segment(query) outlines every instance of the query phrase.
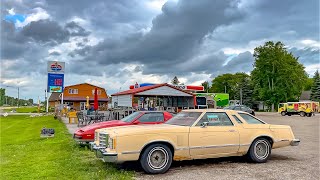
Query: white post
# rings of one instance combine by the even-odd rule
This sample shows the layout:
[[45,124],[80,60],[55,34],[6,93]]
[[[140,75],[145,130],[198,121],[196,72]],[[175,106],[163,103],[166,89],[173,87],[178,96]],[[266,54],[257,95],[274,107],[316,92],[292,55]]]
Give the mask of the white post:
[[61,103],[63,109],[63,91],[61,94]]
[[48,93],[46,89],[45,90],[45,94],[46,98],[45,96],[46,100],[46,113],[48,113],[49,103]]

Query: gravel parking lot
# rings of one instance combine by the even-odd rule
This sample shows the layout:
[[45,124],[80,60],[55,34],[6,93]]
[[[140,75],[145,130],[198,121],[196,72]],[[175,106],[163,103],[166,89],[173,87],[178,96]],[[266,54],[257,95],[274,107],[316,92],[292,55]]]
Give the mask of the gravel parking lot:
[[158,175],[146,175],[141,169],[131,168],[129,169],[137,171],[136,179],[150,180],[159,179],[164,180],[171,179],[177,180],[196,179],[228,179],[232,180],[237,179],[289,179],[309,179],[311,180],[320,179],[319,172],[319,129],[320,113],[313,117],[287,116],[283,117],[276,113],[257,113],[257,116],[268,123],[288,125],[292,127],[295,136],[301,140],[300,145],[296,147],[287,147],[273,150],[272,153],[271,158],[267,163],[261,164],[248,163],[243,158],[235,157],[214,159],[174,162],[171,168],[167,173]]

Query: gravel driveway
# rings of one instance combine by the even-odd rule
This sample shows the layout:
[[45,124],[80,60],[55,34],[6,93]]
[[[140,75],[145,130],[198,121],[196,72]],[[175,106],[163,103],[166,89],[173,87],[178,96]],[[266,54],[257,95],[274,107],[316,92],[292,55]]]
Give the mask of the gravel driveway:
[[171,168],[167,173],[158,175],[147,175],[139,168],[135,168],[139,165],[134,163],[133,167],[126,167],[130,169],[137,171],[136,175],[136,179],[151,180],[159,179],[164,180],[170,179],[171,180],[182,180],[193,179],[197,180],[214,179],[228,179],[232,180],[237,179],[278,179],[300,179],[298,180],[306,179],[315,180],[320,179],[319,172],[319,129],[320,113],[313,117],[287,116],[283,117],[275,113],[257,113],[257,116],[268,123],[290,125],[291,126],[296,137],[302,141],[298,147],[287,147],[273,150],[272,153],[271,158],[267,163],[261,164],[248,163],[242,158],[238,157],[234,157],[214,159],[174,162]]

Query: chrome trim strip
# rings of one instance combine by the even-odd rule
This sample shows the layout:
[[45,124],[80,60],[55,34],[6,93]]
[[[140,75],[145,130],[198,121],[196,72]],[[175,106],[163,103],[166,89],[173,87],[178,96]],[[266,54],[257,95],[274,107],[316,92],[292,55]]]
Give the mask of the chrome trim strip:
[[240,146],[250,146],[250,144],[240,144]]
[[238,146],[248,146],[251,144],[228,144],[224,145],[215,145],[205,146],[201,146],[185,147],[175,149],[177,150],[182,150],[193,149],[197,149],[212,148],[219,148],[223,147]]
[[197,149],[212,148],[217,148],[226,147],[235,146],[239,146],[239,144],[226,144],[224,145],[217,145],[203,146],[194,146],[189,148],[192,149]]
[[285,142],[290,140],[287,139],[281,139],[279,140],[274,141],[276,142]]
[[176,150],[189,150],[191,148],[187,147],[183,147],[175,149]]
[[120,154],[136,154],[141,152],[139,151],[125,151]]

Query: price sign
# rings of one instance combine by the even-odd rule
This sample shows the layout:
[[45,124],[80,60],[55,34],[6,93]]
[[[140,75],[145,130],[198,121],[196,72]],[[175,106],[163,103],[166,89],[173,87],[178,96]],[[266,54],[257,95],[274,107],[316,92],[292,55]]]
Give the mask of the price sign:
[[48,73],[48,92],[61,92],[63,91],[64,79],[64,74],[58,74]]

